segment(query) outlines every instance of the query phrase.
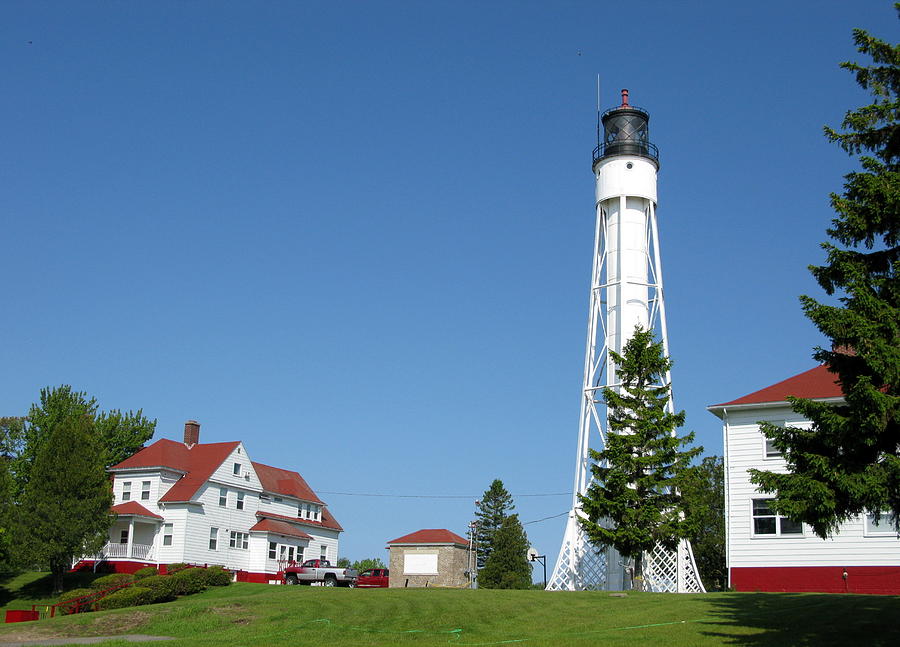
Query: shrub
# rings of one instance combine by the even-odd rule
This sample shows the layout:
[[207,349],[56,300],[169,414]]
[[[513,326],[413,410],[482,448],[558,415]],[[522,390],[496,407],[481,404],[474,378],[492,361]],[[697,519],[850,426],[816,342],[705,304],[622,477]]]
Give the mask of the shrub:
[[173,574],[177,571],[183,570],[191,567],[191,565],[184,563],[175,563],[167,565],[166,570],[166,574]]
[[148,604],[154,601],[152,589],[140,586],[134,586],[116,591],[99,600],[96,607],[101,610],[112,609]]
[[135,579],[142,579],[148,577],[153,576],[158,574],[156,567],[149,566],[138,570],[134,573]]
[[175,583],[171,576],[163,575],[153,575],[140,580],[140,587],[149,588],[153,593],[153,602],[164,602],[176,599],[176,590]]
[[103,590],[131,583],[135,581],[135,575],[124,573],[115,573],[109,575],[103,576],[96,579],[91,583],[91,587],[96,591]]
[[206,589],[206,569],[194,568],[188,568],[169,576],[174,583],[174,590],[177,595],[188,595],[201,592]]
[[228,586],[232,581],[232,573],[219,566],[213,566],[203,570],[205,570],[205,582],[207,586]]
[[[88,595],[97,593],[97,591],[90,588],[77,588],[61,594],[58,601],[61,603]],[[63,615],[67,615],[75,612],[75,605],[69,606],[59,606],[57,612]],[[87,608],[83,608],[80,610],[93,610],[94,606],[93,601]]]

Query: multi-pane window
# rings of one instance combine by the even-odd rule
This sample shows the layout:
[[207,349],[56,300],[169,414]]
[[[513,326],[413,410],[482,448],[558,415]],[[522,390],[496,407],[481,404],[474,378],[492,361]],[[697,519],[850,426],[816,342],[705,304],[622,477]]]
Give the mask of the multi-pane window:
[[245,492],[237,492],[236,509],[240,510],[244,510],[244,500]]
[[802,524],[776,514],[771,507],[771,499],[752,499],[752,508],[753,535],[763,536],[803,535]]
[[230,548],[244,549],[244,550],[248,549],[249,539],[249,535],[246,533],[231,531],[230,536]]
[[269,542],[268,547],[268,559],[273,560],[277,558],[277,548],[278,546],[276,542]]
[[320,520],[320,506],[313,506],[313,519],[317,521]]
[[125,529],[120,532],[120,543],[123,544],[127,544],[128,542],[128,537],[129,533],[128,529]]
[[298,507],[298,517],[304,519],[308,518],[308,511],[307,504],[301,503]]
[[227,488],[220,488],[219,499],[219,507],[227,507],[227,495],[228,491]]
[[327,546],[323,545],[322,544],[320,551],[320,559],[324,561],[325,560],[327,560]]
[[123,482],[122,487],[122,501],[129,501],[131,497],[131,482]]
[[151,481],[142,481],[141,500],[149,500],[150,498],[151,485]]
[[173,542],[173,523],[165,523],[163,526],[163,546],[171,546]]
[[283,544],[279,546],[279,557],[282,561],[287,559],[287,546]]
[[209,550],[213,550],[213,551],[217,550],[218,527],[213,527],[210,529],[209,540]]
[[898,532],[891,521],[892,517],[890,512],[884,511],[878,516],[880,517],[876,522],[876,515],[871,513],[866,515],[865,524],[865,534],[868,536],[885,536],[892,535],[896,536]]
[[239,463],[234,463],[233,466],[233,474],[236,475],[240,475],[241,473],[241,464]]
[[294,553],[295,549],[294,546],[289,546],[288,549],[288,560],[290,561],[294,561]]
[[[768,459],[771,458],[781,458],[783,453],[775,446],[774,441],[764,436],[764,457]],[[785,427],[786,425],[785,420],[775,420],[773,421],[768,421],[773,425],[779,427]]]
[[301,564],[303,560],[304,548],[299,546],[297,547],[296,548],[296,561]]

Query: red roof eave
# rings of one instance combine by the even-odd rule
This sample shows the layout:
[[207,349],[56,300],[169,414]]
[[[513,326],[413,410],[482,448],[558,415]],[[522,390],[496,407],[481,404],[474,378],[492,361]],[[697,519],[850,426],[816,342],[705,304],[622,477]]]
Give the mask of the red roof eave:
[[814,368],[769,386],[728,402],[708,406],[711,411],[728,407],[754,405],[775,405],[787,402],[787,397],[791,396],[801,398],[822,400],[839,399],[843,397],[843,393],[835,375],[829,371],[825,365],[821,365]]

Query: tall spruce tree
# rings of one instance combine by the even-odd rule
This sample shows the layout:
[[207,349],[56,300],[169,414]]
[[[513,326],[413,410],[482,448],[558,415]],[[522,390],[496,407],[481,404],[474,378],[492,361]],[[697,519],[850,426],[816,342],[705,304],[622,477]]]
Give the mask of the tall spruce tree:
[[843,194],[831,194],[831,205],[837,214],[827,232],[833,241],[821,244],[828,258],[825,265],[809,268],[826,295],[837,296],[837,304],[823,304],[808,296],[800,297],[805,313],[832,343],[831,348],[816,348],[813,356],[835,374],[845,397],[838,405],[789,397],[794,410],[813,422],[810,430],[761,424],[763,432],[784,455],[789,474],[754,471],[752,478],[761,491],[777,495],[771,506],[781,515],[809,524],[822,539],[835,532],[840,523],[862,512],[887,513],[900,532],[900,49],[857,28],[853,36],[859,52],[871,57],[873,65],[845,62],[840,65],[854,74],[858,84],[872,95],[873,103],[847,112],[842,124],[843,133],[826,127],[825,135],[851,155],[859,155],[860,170],[846,174]]
[[613,546],[619,553],[634,560],[634,578],[639,583],[643,575],[643,554],[659,544],[673,551],[681,538],[689,537],[693,528],[691,519],[685,516],[685,507],[679,489],[689,471],[691,459],[701,452],[703,448],[681,449],[693,441],[693,432],[680,439],[675,433],[685,420],[685,412],[671,413],[666,409],[670,398],[670,386],[664,382],[672,362],[664,355],[662,342],[654,342],[653,332],[637,326],[633,335],[624,346],[622,354],[610,351],[622,390],[604,388],[602,395],[607,407],[608,428],[605,447],[602,451],[590,450],[593,480],[581,502],[585,518],[578,518],[591,543],[599,547]]
[[524,529],[518,518],[518,514],[512,514],[505,517],[493,538],[493,549],[479,575],[479,586],[483,588],[516,589],[526,589],[531,587],[531,566],[527,558],[528,542]]
[[30,478],[24,489],[16,520],[18,547],[28,559],[49,565],[55,593],[62,591],[64,573],[71,565],[73,557],[95,553],[105,543],[111,520],[109,509],[112,503],[111,485],[102,460],[102,443],[89,415],[83,415],[59,420],[39,449],[30,470]]
[[500,528],[504,520],[515,507],[510,493],[505,488],[501,479],[495,479],[484,493],[482,497],[476,504],[476,520],[477,524],[476,539],[478,559],[478,567],[483,569],[494,548],[494,536]]

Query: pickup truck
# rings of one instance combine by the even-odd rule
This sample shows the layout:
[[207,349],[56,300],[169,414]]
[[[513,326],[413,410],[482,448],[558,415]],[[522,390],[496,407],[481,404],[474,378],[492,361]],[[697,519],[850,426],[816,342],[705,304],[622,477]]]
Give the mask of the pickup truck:
[[288,585],[295,585],[300,584],[307,585],[317,582],[325,586],[333,586],[356,587],[357,573],[354,569],[333,567],[328,560],[308,559],[301,564],[291,563],[283,567],[283,582]]
[[389,586],[389,569],[380,568],[366,570],[359,574],[356,585],[360,588],[383,588]]

